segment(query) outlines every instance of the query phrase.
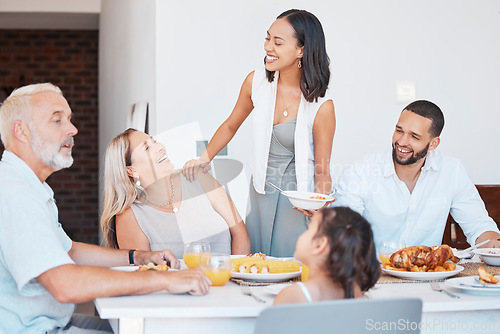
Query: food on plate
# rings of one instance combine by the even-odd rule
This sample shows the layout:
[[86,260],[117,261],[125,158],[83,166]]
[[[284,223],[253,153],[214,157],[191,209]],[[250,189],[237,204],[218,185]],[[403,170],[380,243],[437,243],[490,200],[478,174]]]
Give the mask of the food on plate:
[[253,264],[258,261],[264,261],[266,257],[265,254],[260,253],[257,253],[253,254],[249,254],[243,257],[236,258],[231,260],[232,264],[232,271],[235,272],[250,272],[250,269]]
[[231,260],[232,264],[232,271],[240,273],[264,274],[271,273],[283,273],[296,272],[300,271],[300,264],[294,261],[272,260],[266,260],[266,256],[261,253],[256,253],[260,255],[250,254],[244,257],[236,258]]
[[257,258],[255,257],[259,258],[259,257],[263,259],[264,260],[266,259],[266,255],[262,253],[255,253],[253,254],[247,254],[246,257],[251,258]]
[[[444,271],[454,271],[456,268],[456,263],[452,262],[445,262],[442,267],[446,270]],[[435,271],[437,271],[436,269]]]
[[385,264],[384,269],[415,272],[428,272],[451,271],[456,270],[456,263],[460,260],[454,256],[452,248],[445,244],[438,247],[436,246],[431,247],[425,246],[413,246],[404,248],[392,254],[390,258],[390,265]]
[[479,249],[475,251],[477,253],[485,255],[500,255],[500,250],[493,250],[489,249],[485,250],[481,249]]
[[287,273],[300,271],[300,263],[293,261],[269,260],[256,260],[243,263],[238,266],[233,266],[233,272],[260,274]]
[[315,195],[311,196],[310,195],[310,199],[314,199],[325,200],[326,198],[325,196]]
[[407,271],[412,271],[411,267],[415,266],[420,267],[425,265],[425,260],[427,256],[432,250],[430,247],[424,246],[411,246],[399,250],[392,254],[389,260],[391,265],[394,267],[406,270]]
[[489,283],[495,284],[499,282],[499,279],[495,277],[491,274],[487,272],[485,268],[481,266],[478,270],[479,278],[480,282],[484,284]]
[[432,250],[426,259],[427,265],[432,269],[443,265],[446,261],[450,260],[456,264],[459,260],[454,254],[450,246],[446,245],[442,245],[437,248]]
[[155,270],[158,271],[167,271],[171,268],[167,265],[156,265],[152,263],[148,263],[147,265],[140,265],[137,271]]

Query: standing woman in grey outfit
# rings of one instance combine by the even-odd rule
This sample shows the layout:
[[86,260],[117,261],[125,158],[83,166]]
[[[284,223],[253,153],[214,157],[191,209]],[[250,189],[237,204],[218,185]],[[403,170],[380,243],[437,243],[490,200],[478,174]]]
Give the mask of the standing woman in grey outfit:
[[314,15],[304,10],[291,9],[279,15],[267,32],[264,45],[265,55],[265,66],[250,73],[243,82],[237,102],[231,114],[215,133],[203,155],[198,159],[188,161],[182,169],[188,180],[193,180],[199,168],[208,169],[208,164],[219,151],[230,141],[246,118],[253,112],[252,175],[246,224],[250,237],[252,252],[260,252],[275,256],[293,256],[297,237],[307,228],[307,218],[293,208],[287,199],[268,185],[269,181],[286,190],[312,191],[328,195],[331,190],[330,162],[336,123],[333,101],[327,95],[330,73],[323,30],[320,22]]

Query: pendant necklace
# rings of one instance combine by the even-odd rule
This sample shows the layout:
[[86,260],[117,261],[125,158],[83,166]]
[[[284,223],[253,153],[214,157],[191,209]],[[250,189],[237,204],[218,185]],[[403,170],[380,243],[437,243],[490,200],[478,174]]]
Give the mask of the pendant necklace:
[[[287,117],[289,113],[288,113],[287,109],[288,109],[286,105],[283,112],[283,116],[286,117]],[[301,96],[299,94],[299,107],[300,105],[300,100]]]
[[[170,199],[163,203],[159,203],[152,201],[148,199],[147,202],[148,203],[153,205],[154,206],[163,208],[168,206],[172,204],[173,202],[175,192],[174,191],[174,187],[172,179],[169,176],[168,178],[170,182],[171,190],[171,195]],[[174,207],[172,209],[174,213],[178,212],[178,208]]]

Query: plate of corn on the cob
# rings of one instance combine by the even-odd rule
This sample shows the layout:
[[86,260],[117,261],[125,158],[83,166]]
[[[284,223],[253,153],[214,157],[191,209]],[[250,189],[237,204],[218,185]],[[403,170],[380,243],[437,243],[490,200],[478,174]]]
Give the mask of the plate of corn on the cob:
[[259,282],[276,282],[285,281],[297,277],[301,275],[301,265],[292,258],[280,258],[268,257],[261,253],[257,253],[244,256],[231,256],[232,268],[231,277],[234,278]]

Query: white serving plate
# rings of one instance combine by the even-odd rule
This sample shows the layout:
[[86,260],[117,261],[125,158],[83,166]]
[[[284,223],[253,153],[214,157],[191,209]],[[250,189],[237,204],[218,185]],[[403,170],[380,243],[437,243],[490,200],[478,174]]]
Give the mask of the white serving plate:
[[232,272],[231,275],[232,278],[241,279],[249,281],[262,282],[279,282],[289,280],[293,278],[297,277],[301,275],[301,269],[300,271],[288,273],[269,273],[265,274],[257,273],[246,273]]
[[[309,210],[316,210],[322,208],[326,202],[334,200],[334,197],[327,195],[316,193],[310,192],[288,191],[283,191],[282,194],[286,196],[290,201],[292,205],[298,208]],[[311,197],[320,196],[324,198],[324,199],[311,198]]]
[[483,295],[500,295],[500,283],[494,284],[490,284],[482,285],[479,281],[479,276],[468,276],[466,277],[462,277],[452,278],[445,281],[445,285],[468,293]]
[[417,280],[426,281],[444,279],[455,275],[459,273],[464,270],[464,266],[457,265],[455,271],[431,272],[417,272],[399,271],[386,269],[382,268],[383,271],[388,274],[396,277],[411,280]]
[[496,266],[500,266],[500,249],[498,248],[481,248],[479,249],[474,249],[473,252],[479,256],[483,262],[484,262],[489,265]]

